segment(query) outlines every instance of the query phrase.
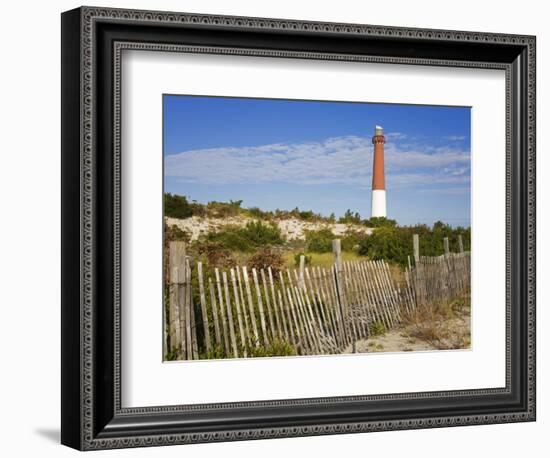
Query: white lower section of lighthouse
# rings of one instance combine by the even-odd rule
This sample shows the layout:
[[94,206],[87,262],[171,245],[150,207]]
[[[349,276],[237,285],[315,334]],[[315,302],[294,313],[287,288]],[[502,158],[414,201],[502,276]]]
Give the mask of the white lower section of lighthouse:
[[386,190],[372,190],[372,196],[371,217],[386,217]]

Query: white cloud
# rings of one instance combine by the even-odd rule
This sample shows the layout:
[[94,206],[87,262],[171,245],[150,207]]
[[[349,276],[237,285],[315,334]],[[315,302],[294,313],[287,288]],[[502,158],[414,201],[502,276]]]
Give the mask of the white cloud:
[[[167,177],[173,177],[182,182],[210,184],[258,183],[279,182],[310,184],[340,184],[370,186],[372,166],[372,145],[370,137],[347,136],[330,138],[322,142],[282,143],[243,147],[226,147],[192,150],[165,157],[165,172]],[[470,155],[468,151],[450,148],[419,147],[411,148],[400,147],[398,143],[388,140],[385,150],[386,167],[388,183],[394,186],[407,186],[419,184],[465,182],[470,176],[463,176],[469,169]]]
[[406,134],[399,132],[391,132],[385,134],[386,139],[393,140],[403,140],[408,138],[407,134]]
[[425,194],[450,195],[459,195],[468,194],[470,191],[470,187],[468,186],[466,187],[460,187],[440,188],[436,188],[422,189],[418,191]]

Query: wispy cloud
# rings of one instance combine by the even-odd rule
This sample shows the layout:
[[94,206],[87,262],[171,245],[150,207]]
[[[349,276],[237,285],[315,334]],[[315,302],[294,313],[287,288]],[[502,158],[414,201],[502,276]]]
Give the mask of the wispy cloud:
[[408,138],[407,134],[406,134],[399,132],[391,132],[385,134],[386,139],[397,140],[403,140]]
[[453,135],[451,136],[442,137],[446,140],[451,141],[461,141],[465,140],[466,136],[462,135]]
[[464,195],[470,193],[470,186],[466,187],[453,187],[447,188],[443,187],[423,189],[419,190],[419,192],[424,194],[451,195]]
[[[372,166],[372,145],[370,137],[344,136],[331,138],[318,142],[282,143],[240,147],[224,147],[192,150],[165,156],[165,175],[176,178],[179,182],[215,184],[286,182],[296,184],[339,184],[361,186],[370,186]],[[400,145],[398,138],[405,139],[405,135],[397,132],[389,135],[385,150],[385,156],[388,186],[397,187],[406,187],[433,184],[449,185],[469,183],[470,152],[459,148],[414,144]]]

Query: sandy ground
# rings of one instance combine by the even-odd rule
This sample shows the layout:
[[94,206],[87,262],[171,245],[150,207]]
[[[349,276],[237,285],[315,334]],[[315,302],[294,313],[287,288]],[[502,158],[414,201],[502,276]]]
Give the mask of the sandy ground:
[[[362,225],[318,222],[307,222],[293,218],[288,219],[274,220],[283,235],[288,241],[305,239],[305,232],[308,230],[319,230],[323,228],[328,228],[337,236],[342,236],[349,230],[359,231],[370,235],[373,230]],[[219,218],[205,218],[193,216],[185,219],[179,219],[167,217],[166,220],[168,226],[174,225],[188,233],[193,241],[198,239],[200,235],[219,230],[225,226],[236,226],[243,227],[249,222],[254,221],[254,219],[240,216],[239,217]]]
[[[392,330],[381,336],[377,336],[369,339],[365,339],[357,341],[357,353],[389,352],[418,351],[432,350],[436,349],[434,345],[428,342],[408,336],[408,334],[402,330]],[[343,353],[352,353],[352,349],[350,345]]]
[[[458,312],[452,317],[445,319],[439,317],[427,326],[427,323],[408,323],[398,328],[393,329],[382,335],[357,341],[356,353],[383,352],[422,351],[448,349],[465,349],[470,348],[470,313],[469,308]],[[352,347],[348,346],[343,353],[352,353]],[[428,327],[430,332],[425,331]]]

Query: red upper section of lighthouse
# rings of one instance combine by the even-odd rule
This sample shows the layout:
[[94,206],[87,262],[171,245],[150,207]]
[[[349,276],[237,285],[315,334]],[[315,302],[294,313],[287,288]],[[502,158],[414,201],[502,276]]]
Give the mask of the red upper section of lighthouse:
[[374,145],[373,176],[372,187],[373,190],[385,190],[385,182],[384,159],[384,147],[385,139],[384,135],[376,135],[372,137],[372,142]]

